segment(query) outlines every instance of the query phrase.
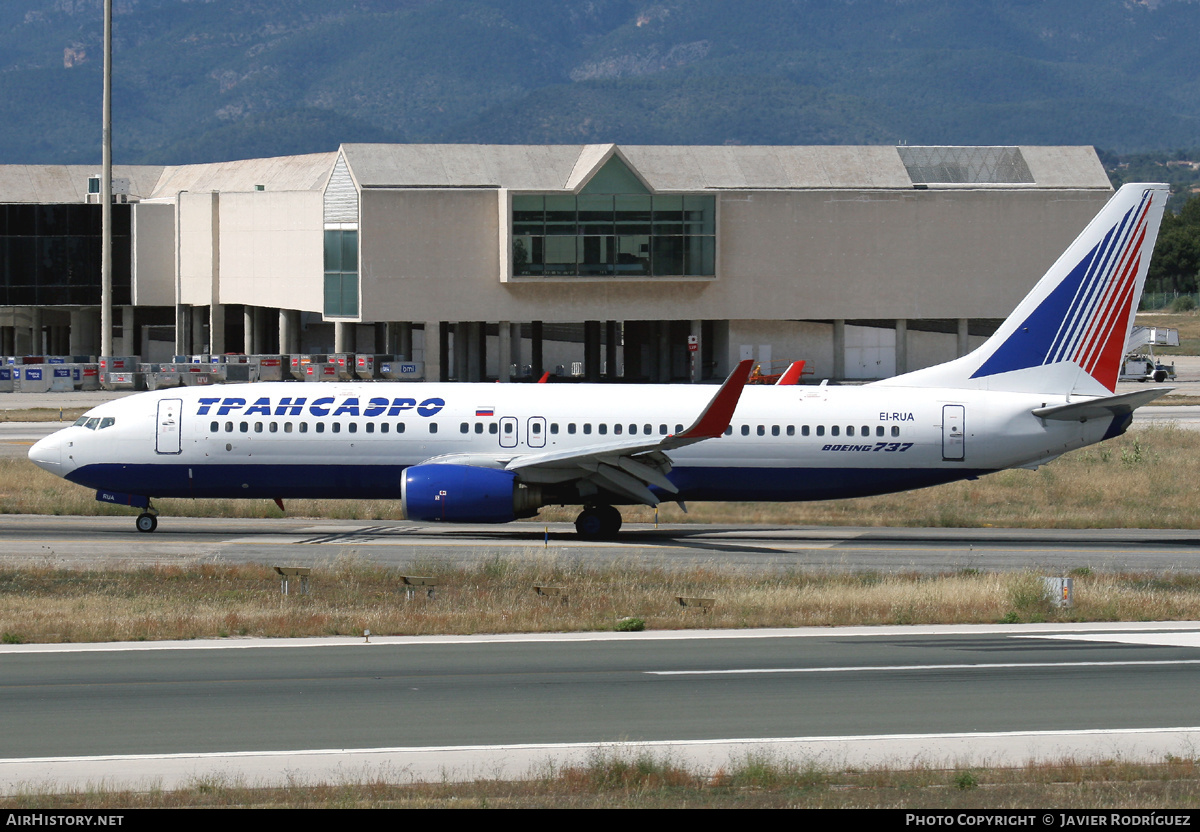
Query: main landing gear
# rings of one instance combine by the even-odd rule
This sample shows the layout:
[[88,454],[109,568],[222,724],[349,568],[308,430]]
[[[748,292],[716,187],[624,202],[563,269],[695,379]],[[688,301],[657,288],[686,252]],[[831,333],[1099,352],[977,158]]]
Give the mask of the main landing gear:
[[622,524],[622,518],[620,512],[611,505],[595,505],[585,507],[576,519],[575,524],[577,532],[581,537],[589,539],[607,540],[615,538]]
[[157,517],[159,512],[151,506],[147,506],[146,510],[136,518],[136,527],[139,532],[148,533],[156,531],[158,523]]

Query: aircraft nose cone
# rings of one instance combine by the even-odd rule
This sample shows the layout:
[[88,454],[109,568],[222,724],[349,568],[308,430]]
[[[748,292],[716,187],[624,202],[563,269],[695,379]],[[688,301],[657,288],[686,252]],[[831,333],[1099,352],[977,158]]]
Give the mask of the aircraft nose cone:
[[47,471],[57,474],[62,474],[61,457],[62,441],[58,433],[45,437],[35,443],[30,449],[28,455],[30,461]]

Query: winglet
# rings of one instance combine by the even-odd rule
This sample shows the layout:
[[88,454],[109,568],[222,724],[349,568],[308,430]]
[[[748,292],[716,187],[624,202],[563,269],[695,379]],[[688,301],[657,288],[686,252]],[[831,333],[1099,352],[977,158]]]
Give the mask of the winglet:
[[799,383],[801,377],[807,360],[799,360],[801,361],[792,362],[787,369],[776,382],[776,386],[783,385],[795,385]]
[[667,442],[674,444],[684,440],[681,444],[685,444],[722,435],[730,423],[744,387],[747,383],[754,361],[746,359],[740,362],[723,384],[706,408],[692,425],[681,433],[668,438]]

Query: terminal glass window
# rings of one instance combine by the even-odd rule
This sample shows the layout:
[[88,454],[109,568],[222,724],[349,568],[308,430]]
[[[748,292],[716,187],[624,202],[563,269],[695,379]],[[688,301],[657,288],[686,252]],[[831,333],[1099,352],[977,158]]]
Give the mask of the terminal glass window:
[[589,194],[577,195],[513,195],[513,274],[517,276],[552,277],[604,277],[715,276],[715,195]]
[[358,230],[328,229],[324,233],[324,315],[328,317],[358,317]]

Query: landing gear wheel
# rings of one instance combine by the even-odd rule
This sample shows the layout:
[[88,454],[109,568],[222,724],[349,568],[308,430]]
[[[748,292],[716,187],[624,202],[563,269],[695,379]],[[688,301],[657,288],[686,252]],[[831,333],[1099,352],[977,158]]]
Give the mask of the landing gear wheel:
[[577,518],[575,524],[577,532],[582,538],[604,540],[615,538],[620,528],[622,519],[619,511],[611,506],[589,506],[584,508]]
[[144,513],[139,515],[136,521],[136,527],[139,532],[149,533],[155,531],[157,527],[157,518],[154,514],[148,513]]

